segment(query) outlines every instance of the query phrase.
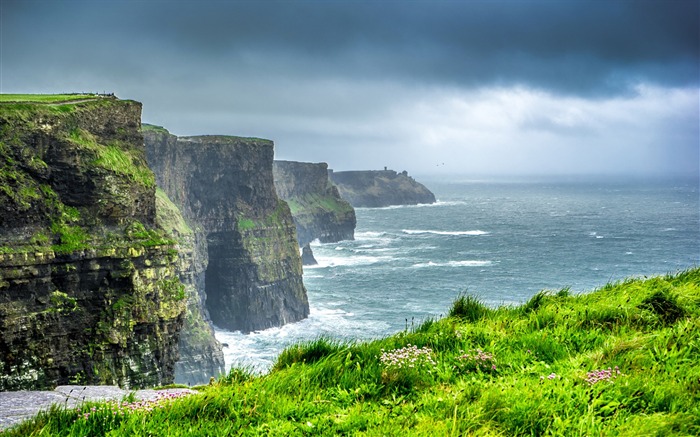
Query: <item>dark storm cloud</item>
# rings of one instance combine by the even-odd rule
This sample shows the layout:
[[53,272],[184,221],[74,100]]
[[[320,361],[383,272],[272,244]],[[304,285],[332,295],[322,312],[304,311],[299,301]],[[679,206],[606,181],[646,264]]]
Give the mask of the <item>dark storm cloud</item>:
[[12,51],[12,37],[38,48],[55,45],[62,56],[71,46],[100,60],[100,50],[127,60],[135,56],[122,49],[130,43],[136,52],[140,43],[155,50],[151,59],[140,54],[139,61],[147,64],[163,57],[175,68],[187,70],[186,62],[211,61],[215,67],[259,71],[260,64],[249,65],[247,54],[264,52],[272,74],[374,79],[380,77],[427,84],[444,83],[469,86],[518,84],[549,89],[562,93],[587,95],[629,91],[641,80],[671,86],[685,86],[698,84],[698,23],[700,12],[697,1],[504,1],[424,2],[402,1],[366,2],[214,1],[34,2],[4,2],[5,49]]
[[48,93],[102,90],[143,102],[143,121],[163,125],[178,135],[215,133],[272,138],[279,159],[327,162],[337,170],[393,166],[415,172],[444,171],[526,173],[645,172],[698,174],[700,1],[696,0],[484,1],[339,1],[0,0],[0,92]]

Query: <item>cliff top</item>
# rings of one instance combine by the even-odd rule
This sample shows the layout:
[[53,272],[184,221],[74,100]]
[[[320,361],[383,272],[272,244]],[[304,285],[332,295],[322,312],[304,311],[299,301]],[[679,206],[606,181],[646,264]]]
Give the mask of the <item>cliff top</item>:
[[104,98],[116,98],[112,95],[94,94],[88,94],[73,93],[69,94],[0,94],[0,103],[42,103],[46,104],[59,103],[68,103],[78,101],[90,100]]
[[262,145],[273,145],[273,141],[266,139],[251,137],[244,137],[224,135],[200,135],[198,136],[188,136],[178,137],[179,140],[201,143],[214,144],[235,144],[243,142],[250,143],[258,143]]

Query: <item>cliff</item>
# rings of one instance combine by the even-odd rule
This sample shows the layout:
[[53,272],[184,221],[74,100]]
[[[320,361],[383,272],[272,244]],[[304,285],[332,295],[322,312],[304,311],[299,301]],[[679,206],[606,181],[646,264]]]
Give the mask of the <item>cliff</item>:
[[329,181],[327,163],[308,163],[289,161],[274,161],[273,169],[274,183],[278,195],[289,204],[296,229],[299,246],[302,247],[316,239],[324,243],[354,239],[354,231],[356,224],[355,211],[349,203],[341,198],[337,188]]
[[351,171],[335,172],[329,169],[329,176],[332,182],[337,186],[341,197],[349,202],[355,207],[382,207],[396,205],[430,204],[435,202],[435,196],[423,185],[416,181],[405,172],[398,173],[392,170],[379,171]]
[[156,192],[156,222],[158,227],[168,232],[178,243],[179,258],[176,268],[179,277],[184,287],[187,303],[184,325],[179,340],[179,359],[175,364],[175,383],[191,385],[208,383],[211,377],[217,377],[225,372],[225,362],[221,344],[215,338],[214,331],[204,306],[204,277],[208,261],[206,245],[198,242],[197,235],[182,216],[179,209],[173,204],[162,189],[158,188]]
[[141,103],[110,98],[85,97],[71,102],[39,103],[30,96],[4,96],[0,105],[0,390],[41,389],[69,383],[114,384],[129,388],[166,384],[172,382],[185,306],[184,292],[175,272],[177,256],[173,241],[155,228],[155,177],[146,164],[140,125]]
[[301,261],[297,245],[295,228],[289,208],[276,194],[272,177],[273,143],[269,140],[223,136],[175,137],[162,128],[150,127],[144,130],[148,160],[155,172],[158,183],[181,211],[185,219],[195,230],[196,240],[206,245],[208,260],[202,292],[205,307],[215,325],[231,330],[246,332],[278,326],[306,318],[309,312],[307,295],[302,280]]

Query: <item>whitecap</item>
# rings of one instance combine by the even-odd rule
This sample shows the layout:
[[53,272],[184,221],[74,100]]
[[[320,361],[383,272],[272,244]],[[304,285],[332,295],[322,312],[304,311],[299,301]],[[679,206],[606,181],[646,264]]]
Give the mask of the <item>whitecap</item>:
[[403,229],[402,232],[411,235],[430,234],[438,235],[459,236],[465,235],[474,236],[486,235],[490,232],[478,230],[460,231],[450,231],[428,230],[417,230]]
[[411,266],[414,268],[437,267],[479,267],[492,265],[492,261],[484,260],[464,260],[462,261],[458,261],[436,262],[430,261],[426,263],[418,263]]
[[313,266],[306,266],[310,268],[323,268],[341,266],[348,266],[369,265],[394,259],[390,256],[374,256],[364,255],[338,256],[325,256],[316,254],[315,257],[318,264]]

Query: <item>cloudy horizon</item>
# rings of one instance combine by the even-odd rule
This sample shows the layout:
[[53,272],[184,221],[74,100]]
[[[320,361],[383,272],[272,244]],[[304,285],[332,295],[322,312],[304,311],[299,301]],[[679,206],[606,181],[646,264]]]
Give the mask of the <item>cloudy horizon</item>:
[[114,92],[118,97],[143,102],[143,122],[161,125],[177,135],[221,134],[269,138],[275,142],[276,159],[322,162],[337,170],[392,168],[415,174],[543,174],[680,175],[698,177],[700,165],[700,4],[697,0],[649,1],[339,1],[88,1],[0,0],[0,93]]

